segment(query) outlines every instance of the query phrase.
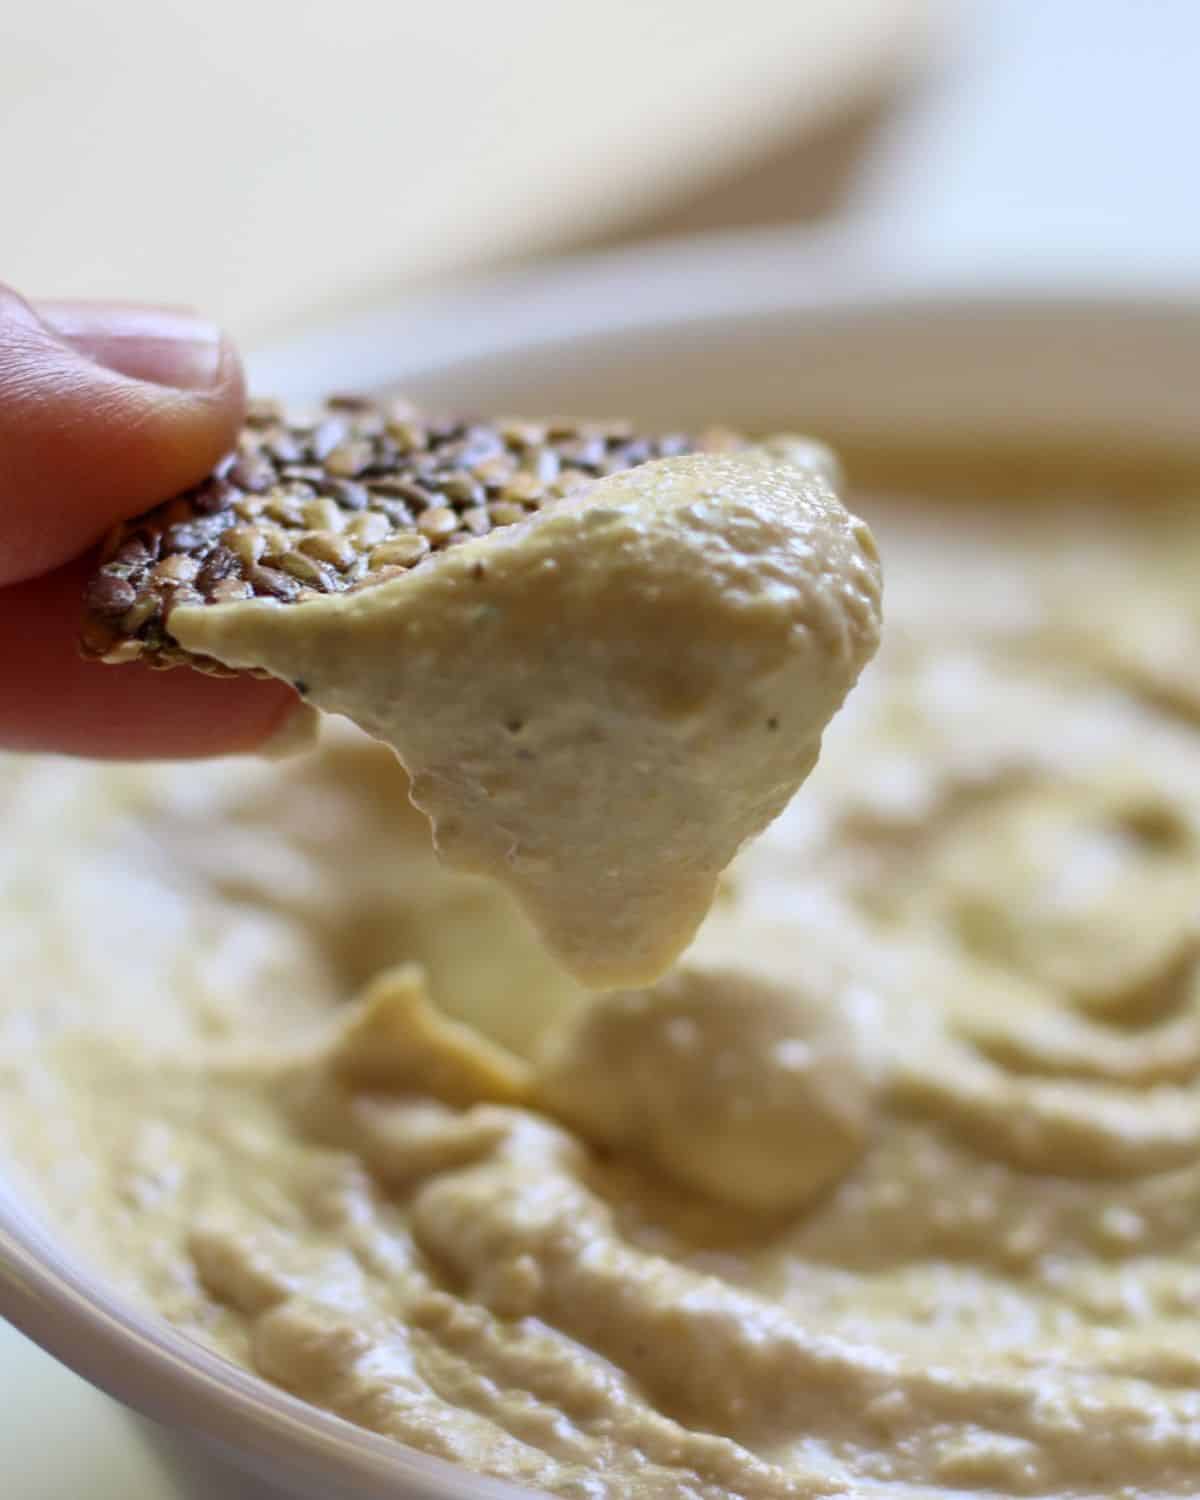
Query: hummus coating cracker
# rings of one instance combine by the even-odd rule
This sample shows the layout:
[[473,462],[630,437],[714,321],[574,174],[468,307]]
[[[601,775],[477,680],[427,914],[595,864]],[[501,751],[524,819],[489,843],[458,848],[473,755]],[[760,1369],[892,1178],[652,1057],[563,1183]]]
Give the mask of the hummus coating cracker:
[[[754,447],[724,435],[690,446],[684,438],[640,439],[623,423],[408,424],[440,454],[439,500],[410,519],[417,479],[389,480],[391,518],[371,502],[335,533],[346,491],[310,499],[265,491],[240,503],[253,517],[230,526],[164,515],[155,567],[136,562],[128,585],[164,602],[133,609],[137,628],[100,651],[107,661],[139,654],[270,675],[292,683],[312,706],[347,717],[394,748],[412,780],[413,802],[429,816],[436,846],[451,867],[500,880],[516,897],[554,957],[580,982],[596,990],[652,982],[688,944],[712,902],[719,874],[745,842],[778,815],[816,763],[821,734],[875,649],[879,633],[881,574],[871,534],[836,498],[827,451],[805,440],[778,438]],[[372,407],[356,410],[323,460],[357,472],[337,477],[370,493],[373,443],[395,444],[401,425]],[[314,552],[377,516],[379,536],[343,570]],[[116,543],[93,591],[107,587],[125,547],[146,545],[137,535]],[[480,470],[502,482],[509,497],[488,504]],[[248,477],[245,453],[216,485]],[[214,558],[224,570],[237,553],[240,570],[212,583]]]

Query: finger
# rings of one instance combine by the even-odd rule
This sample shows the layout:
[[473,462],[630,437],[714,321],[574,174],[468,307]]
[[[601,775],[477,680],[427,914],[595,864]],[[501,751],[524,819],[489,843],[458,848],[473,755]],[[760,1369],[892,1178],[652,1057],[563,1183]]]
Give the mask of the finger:
[[80,658],[77,643],[80,598],[94,561],[85,557],[47,576],[0,591],[0,746],[25,751],[51,751],[96,757],[135,759],[209,756],[257,748],[282,728],[301,701],[285,684],[242,678],[211,678],[186,668],[157,672],[141,664],[106,666]]
[[18,582],[66,562],[90,545],[113,521],[140,511],[198,481],[233,444],[243,410],[244,392],[237,354],[214,326],[180,310],[50,302],[40,311],[0,285],[0,585]]
[[179,309],[57,302],[33,307],[0,286],[0,581],[12,585],[0,593],[0,743],[10,748],[129,758],[207,755],[252,748],[270,737],[293,713],[297,699],[285,686],[242,679],[211,679],[187,670],[162,674],[138,665],[110,669],[80,659],[76,644],[83,588],[92,563],[78,560],[40,579],[36,575],[77,555],[115,520],[146,508],[202,478],[234,441],[244,402],[239,360],[214,327]]

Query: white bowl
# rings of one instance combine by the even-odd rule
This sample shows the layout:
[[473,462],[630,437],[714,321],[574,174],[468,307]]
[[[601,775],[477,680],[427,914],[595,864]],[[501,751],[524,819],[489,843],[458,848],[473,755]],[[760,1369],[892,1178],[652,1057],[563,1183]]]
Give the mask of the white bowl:
[[[1194,449],[1200,369],[1200,288],[1090,282],[1084,274],[1053,286],[932,281],[915,267],[863,265],[846,242],[772,234],[710,240],[571,263],[476,285],[419,306],[390,309],[258,357],[253,369],[257,386],[305,398],[325,389],[401,387],[437,403],[486,410],[633,413],[652,424],[688,425],[711,419],[832,434],[860,445],[931,444],[945,434],[986,444],[1069,443],[1146,458]],[[223,1361],[123,1300],[42,1225],[14,1183],[0,1183],[0,1312],[66,1364],[148,1419],[196,1496],[294,1496],[325,1500],[404,1496],[416,1500],[512,1500],[526,1492],[475,1477],[307,1406]]]

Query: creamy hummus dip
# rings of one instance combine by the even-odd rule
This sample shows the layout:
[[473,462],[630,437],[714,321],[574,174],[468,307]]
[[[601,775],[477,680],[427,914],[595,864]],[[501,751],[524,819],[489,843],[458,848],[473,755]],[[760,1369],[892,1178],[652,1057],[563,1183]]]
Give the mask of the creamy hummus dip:
[[437,862],[391,752],[344,730],[293,763],[128,769],[10,758],[1,775],[0,1132],[8,1161],[63,1235],[128,1294],[229,1359],[350,1421],[475,1469],[571,1498],[677,1500],[826,1496],[1193,1496],[1200,1487],[1200,682],[1195,509],[878,504],[864,506],[889,566],[889,619],[882,650],[826,734],[822,758],[803,793],[732,865],[694,945],[659,982],[594,995],[564,975],[503,887]]
[[271,600],[177,607],[169,619],[174,639],[195,654],[299,683],[309,704],[344,715],[395,749],[409,775],[413,802],[428,814],[439,853],[454,868],[491,876],[510,888],[551,951],[576,978],[595,989],[655,980],[690,941],[711,904],[719,875],[743,843],[778,815],[817,761],[821,733],[877,647],[881,572],[871,532],[842,506],[829,482],[829,452],[807,440],[781,437],[746,451],[667,458],[611,475],[516,525],[457,546],[396,580],[290,607]]

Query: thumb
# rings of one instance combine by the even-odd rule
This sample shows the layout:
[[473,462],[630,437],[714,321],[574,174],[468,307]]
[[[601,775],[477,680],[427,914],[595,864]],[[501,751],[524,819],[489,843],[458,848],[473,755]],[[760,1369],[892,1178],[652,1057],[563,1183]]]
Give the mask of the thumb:
[[214,326],[183,311],[125,305],[48,303],[35,307],[0,285],[0,586],[18,582],[58,566],[91,545],[112,522],[151,506],[199,480],[234,443],[245,396],[237,355]]

